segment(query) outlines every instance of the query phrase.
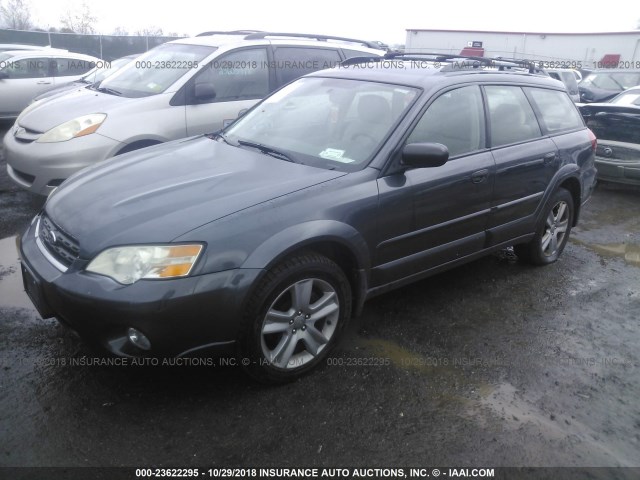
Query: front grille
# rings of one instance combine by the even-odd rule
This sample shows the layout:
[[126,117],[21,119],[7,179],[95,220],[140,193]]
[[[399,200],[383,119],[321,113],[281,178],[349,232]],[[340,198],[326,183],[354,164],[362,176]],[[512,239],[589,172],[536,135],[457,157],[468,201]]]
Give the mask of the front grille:
[[45,248],[55,259],[66,267],[68,267],[78,258],[79,252],[79,246],[77,241],[71,236],[67,234],[54,224],[46,214],[43,214],[40,219],[39,226],[39,236]]

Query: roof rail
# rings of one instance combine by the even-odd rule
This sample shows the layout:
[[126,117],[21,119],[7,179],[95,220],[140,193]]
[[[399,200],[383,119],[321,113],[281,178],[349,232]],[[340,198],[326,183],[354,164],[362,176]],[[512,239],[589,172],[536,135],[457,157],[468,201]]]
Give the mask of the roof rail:
[[257,32],[246,35],[245,40],[254,40],[263,39],[267,37],[281,37],[304,38],[321,41],[326,40],[333,40],[360,44],[366,47],[381,50],[381,48],[373,42],[363,40],[337,36],[309,34],[293,33],[269,32]]
[[[529,73],[539,73],[546,74],[544,69],[536,66],[534,62],[523,60],[496,58],[491,58],[453,54],[433,53],[425,53],[421,52],[413,53],[404,53],[390,52],[381,57],[356,57],[348,59],[342,62],[343,66],[351,65],[371,61],[377,62],[385,60],[408,60],[423,61],[428,56],[427,60],[440,63],[448,63],[452,69],[461,67],[468,68],[490,67],[497,68],[500,72],[514,68],[522,68],[527,69]],[[458,63],[459,59],[463,61]]]
[[225,35],[247,35],[262,32],[258,30],[234,30],[232,31],[207,31],[200,33],[196,35],[198,37],[205,36],[218,35],[216,34]]

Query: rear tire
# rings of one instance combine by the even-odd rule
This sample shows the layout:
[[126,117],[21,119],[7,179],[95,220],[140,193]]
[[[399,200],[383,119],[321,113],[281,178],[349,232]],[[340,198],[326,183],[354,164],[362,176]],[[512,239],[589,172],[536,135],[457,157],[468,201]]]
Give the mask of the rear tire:
[[521,260],[536,265],[547,265],[557,261],[567,243],[575,214],[573,197],[565,188],[559,188],[552,196],[547,204],[533,239],[529,243],[514,245],[514,251]]
[[314,252],[304,252],[285,260],[267,272],[247,306],[239,345],[242,365],[253,378],[266,383],[285,383],[296,379],[310,371],[323,361],[337,342],[351,314],[351,287],[342,269],[330,259]]

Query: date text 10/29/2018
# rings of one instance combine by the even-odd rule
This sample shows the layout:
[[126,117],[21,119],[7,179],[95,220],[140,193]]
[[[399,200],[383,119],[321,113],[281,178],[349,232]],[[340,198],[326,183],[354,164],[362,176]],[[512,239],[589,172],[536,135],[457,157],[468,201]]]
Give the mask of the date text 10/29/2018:
[[368,478],[372,479],[385,478],[436,478],[441,476],[454,477],[478,477],[491,478],[495,476],[495,471],[491,468],[448,468],[444,469],[432,468],[295,468],[214,468],[207,469],[193,468],[180,469],[176,468],[141,468],[136,470],[136,477],[193,478],[293,478],[327,478],[331,479],[354,478]]

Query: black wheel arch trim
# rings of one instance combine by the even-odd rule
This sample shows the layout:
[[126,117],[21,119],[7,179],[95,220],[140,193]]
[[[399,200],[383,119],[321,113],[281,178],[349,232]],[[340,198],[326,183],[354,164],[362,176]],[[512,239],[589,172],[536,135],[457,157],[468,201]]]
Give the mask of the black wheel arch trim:
[[569,189],[570,193],[579,198],[574,198],[574,216],[572,226],[576,225],[578,221],[579,213],[582,203],[582,182],[580,178],[580,168],[574,164],[569,164],[562,167],[558,170],[548,185],[535,212],[536,224],[541,220],[541,216],[548,201],[555,191],[568,181],[576,182],[578,186],[578,193]]

